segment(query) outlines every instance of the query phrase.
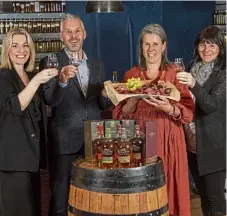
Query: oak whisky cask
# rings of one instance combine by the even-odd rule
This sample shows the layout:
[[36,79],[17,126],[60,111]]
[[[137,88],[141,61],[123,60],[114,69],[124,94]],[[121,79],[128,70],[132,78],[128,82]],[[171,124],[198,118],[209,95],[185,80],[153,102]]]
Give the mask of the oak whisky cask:
[[115,169],[100,169],[87,162],[74,162],[72,170],[72,176],[70,188],[68,207],[68,216],[145,216],[168,216],[168,203],[163,163],[159,158],[158,163],[148,164],[142,167]]

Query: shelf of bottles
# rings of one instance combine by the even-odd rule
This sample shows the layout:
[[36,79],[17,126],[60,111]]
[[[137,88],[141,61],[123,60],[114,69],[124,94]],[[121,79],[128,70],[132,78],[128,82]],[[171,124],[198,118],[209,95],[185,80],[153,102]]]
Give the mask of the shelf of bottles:
[[216,25],[225,26],[226,24],[226,17],[227,19],[226,14],[226,10],[214,10],[213,15],[213,24]]
[[29,2],[27,1],[21,2],[21,1],[19,2],[13,2],[13,11],[16,13],[35,13],[33,12],[42,13],[47,13],[52,12],[50,13],[57,12],[65,12],[66,10],[66,2],[64,1],[33,1]]
[[226,22],[227,18],[226,11],[226,3],[224,2],[217,2],[216,4],[216,8],[213,12],[213,25],[215,25],[219,27],[222,31],[225,36],[226,36]]
[[62,43],[59,39],[60,26],[60,22],[62,17],[65,13],[66,7],[65,1],[37,1],[25,2],[19,1],[21,2],[12,2],[13,6],[14,13],[0,14],[0,55],[1,53],[1,47],[2,41],[6,33],[13,28],[24,28],[30,33],[35,45],[36,53],[37,53],[36,58],[38,59],[42,58],[52,52],[57,52],[62,49]]
[[227,41],[226,28],[226,22],[227,18],[226,11],[226,2],[224,1],[216,1],[216,8],[213,12],[213,25],[215,25],[221,29],[226,41]]

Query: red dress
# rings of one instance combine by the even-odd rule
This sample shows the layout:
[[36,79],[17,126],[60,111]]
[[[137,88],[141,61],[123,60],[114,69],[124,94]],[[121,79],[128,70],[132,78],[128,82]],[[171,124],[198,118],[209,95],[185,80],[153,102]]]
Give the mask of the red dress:
[[[174,66],[168,66],[166,70],[160,72],[159,80],[169,81],[175,85],[181,94],[181,100],[175,104],[181,111],[181,116],[179,119],[175,119],[162,111],[156,109],[152,106],[148,104],[143,100],[140,100],[134,113],[132,113],[127,116],[123,116],[121,109],[125,103],[124,101],[113,109],[113,119],[124,119],[149,120],[153,120],[157,122],[158,128],[158,155],[163,159],[169,202],[169,213],[181,216],[190,216],[190,200],[188,168],[186,148],[185,137],[183,128],[183,124],[191,122],[193,117],[193,102],[187,86],[179,83],[176,79],[176,71]],[[146,77],[139,67],[135,66],[126,73],[122,82],[126,82],[128,78],[139,77],[143,80],[147,78]]]

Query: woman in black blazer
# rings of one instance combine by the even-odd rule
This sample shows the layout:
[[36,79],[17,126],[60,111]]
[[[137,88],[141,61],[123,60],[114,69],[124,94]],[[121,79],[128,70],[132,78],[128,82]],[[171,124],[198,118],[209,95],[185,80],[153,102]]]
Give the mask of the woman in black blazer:
[[185,127],[186,136],[188,147],[188,157],[190,169],[196,185],[201,197],[201,203],[204,216],[211,216],[226,215],[226,204],[224,192],[226,173],[226,46],[224,38],[220,29],[215,26],[210,26],[203,29],[198,35],[195,44],[194,54],[190,71],[192,73],[182,72],[178,73],[177,76],[178,80],[182,83],[188,85],[195,101],[195,117],[194,122]]
[[40,154],[40,143],[45,145],[46,129],[46,123],[45,106],[42,102],[42,96],[39,91],[40,84],[47,82],[53,77],[57,75],[57,69],[46,69],[34,76],[32,72],[34,68],[35,58],[35,54],[34,45],[30,36],[24,29],[12,29],[4,38],[2,46],[2,54],[0,74],[0,216],[13,216],[17,215],[24,216],[31,216],[35,215],[34,209],[33,194],[31,186],[31,175],[39,170]]

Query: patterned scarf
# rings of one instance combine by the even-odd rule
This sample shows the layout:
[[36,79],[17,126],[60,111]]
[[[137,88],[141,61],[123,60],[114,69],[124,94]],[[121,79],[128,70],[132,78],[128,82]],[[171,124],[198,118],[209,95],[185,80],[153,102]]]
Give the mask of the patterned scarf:
[[202,62],[198,62],[194,64],[194,65],[191,69],[191,73],[193,77],[194,77],[196,81],[199,85],[203,86],[208,79],[212,73],[214,64],[214,61],[204,64]]
[[[204,64],[201,62],[199,62],[195,63],[191,69],[191,73],[192,75],[195,79],[197,83],[202,87],[211,75],[213,70],[214,62],[213,60],[212,62],[211,62]],[[195,135],[196,133],[195,128],[195,124],[194,120],[189,124],[185,125],[185,132],[188,149],[190,151],[194,153],[196,153],[196,142]],[[195,103],[195,98],[193,94],[191,94],[192,97]]]

